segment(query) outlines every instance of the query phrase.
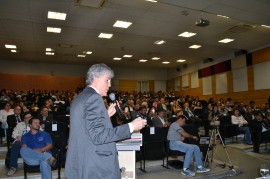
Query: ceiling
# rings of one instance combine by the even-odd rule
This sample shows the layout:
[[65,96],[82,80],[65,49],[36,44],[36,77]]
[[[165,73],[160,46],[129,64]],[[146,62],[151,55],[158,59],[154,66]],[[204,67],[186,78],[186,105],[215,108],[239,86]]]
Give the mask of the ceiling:
[[[170,68],[181,65],[176,60],[185,58],[187,64],[194,64],[209,58],[215,59],[242,49],[249,51],[270,44],[270,28],[262,27],[261,24],[270,25],[270,0],[160,0],[156,3],[148,2],[144,0],[106,0],[101,8],[95,8],[78,5],[72,0],[1,0],[0,5],[0,59],[7,60],[51,63],[89,65],[96,63],[105,63],[111,66],[143,68]],[[48,10],[67,13],[66,21],[47,19]],[[131,26],[127,29],[112,27],[116,20],[122,20],[132,22]],[[205,27],[199,27],[194,24],[202,17],[210,21],[210,25]],[[46,32],[47,26],[59,27],[63,29],[60,34]],[[178,34],[186,31],[198,33],[190,38],[179,37]],[[102,32],[113,33],[112,39],[101,39],[97,36]],[[13,44],[17,46],[18,53],[11,53],[9,49],[5,49],[5,44]],[[55,50],[55,56],[46,56],[44,50],[49,47]],[[77,55],[87,50],[94,52],[84,58],[78,58]],[[113,57],[121,57],[125,54],[133,54],[132,58],[123,58],[119,61],[114,61]],[[234,38],[233,42],[226,44],[217,42],[225,38]],[[162,45],[155,45],[154,42],[161,39],[167,42]],[[187,47],[198,44],[203,46],[196,50]],[[152,56],[162,58],[156,61],[151,60]],[[141,59],[148,59],[145,63],[137,62]],[[231,18],[218,17],[217,13]],[[167,60],[169,64],[161,64]]]

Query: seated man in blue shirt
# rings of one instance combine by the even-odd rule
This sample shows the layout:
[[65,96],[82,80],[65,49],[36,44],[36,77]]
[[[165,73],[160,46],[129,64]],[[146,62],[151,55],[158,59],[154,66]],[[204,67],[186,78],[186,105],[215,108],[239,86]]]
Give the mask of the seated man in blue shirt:
[[210,171],[209,169],[203,167],[201,158],[200,149],[197,145],[183,143],[185,142],[182,141],[186,138],[191,138],[195,140],[198,140],[198,138],[184,131],[185,130],[181,127],[185,125],[185,120],[186,122],[187,118],[185,115],[179,115],[176,119],[176,121],[170,125],[167,138],[170,141],[169,145],[171,150],[177,150],[182,152],[185,153],[185,157],[184,161],[183,170],[180,174],[187,176],[195,176],[195,173],[189,170],[190,163],[192,159],[193,153],[196,163],[196,172],[199,173],[204,173]]
[[49,134],[45,132],[39,130],[40,128],[40,119],[36,118],[33,118],[29,120],[30,131],[24,135],[22,137],[21,141],[22,147],[20,151],[20,153],[25,162],[29,165],[40,165],[40,169],[42,177],[42,179],[51,179],[52,177],[51,167],[53,167],[56,163],[56,159],[52,156],[50,151],[53,147],[52,142],[52,140]]

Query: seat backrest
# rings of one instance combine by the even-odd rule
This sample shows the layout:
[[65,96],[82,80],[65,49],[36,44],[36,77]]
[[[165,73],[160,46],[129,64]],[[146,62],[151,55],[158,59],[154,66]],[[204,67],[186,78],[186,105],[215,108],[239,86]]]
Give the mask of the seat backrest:
[[[167,128],[152,128],[148,127],[143,130],[142,129],[143,143],[142,150],[144,159],[150,160],[154,160],[163,159],[166,155],[166,147],[165,143],[167,134]],[[150,132],[155,132],[151,134]]]

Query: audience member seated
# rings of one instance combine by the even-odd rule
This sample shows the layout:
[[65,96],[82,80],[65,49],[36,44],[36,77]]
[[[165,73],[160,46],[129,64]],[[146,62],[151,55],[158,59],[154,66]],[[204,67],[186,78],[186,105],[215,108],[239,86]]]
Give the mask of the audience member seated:
[[131,113],[134,109],[134,101],[131,97],[130,99],[128,99],[127,103],[123,105],[122,110],[123,108],[124,114],[125,116],[127,121],[130,121],[131,119]]
[[167,107],[165,103],[165,99],[163,97],[161,98],[160,99],[160,103],[162,108],[166,111],[167,111]]
[[258,153],[259,151],[259,147],[261,142],[264,141],[270,141],[270,135],[269,126],[268,128],[262,117],[263,116],[261,112],[259,111],[255,111],[254,113],[255,119],[250,122],[250,128],[253,136],[252,137],[254,152]]
[[7,142],[10,143],[8,142],[13,142],[12,138],[11,138],[13,130],[18,123],[23,121],[23,116],[21,114],[21,107],[19,106],[15,106],[14,109],[14,114],[7,116],[8,131],[7,132]]
[[2,141],[6,142],[7,140],[7,131],[8,127],[7,120],[7,116],[10,115],[14,114],[14,110],[12,109],[11,108],[11,104],[7,102],[7,103],[4,104],[4,109],[1,109],[0,111],[0,115],[1,129],[1,133],[5,134],[3,135],[4,137],[3,136]]
[[222,104],[221,102],[219,109],[218,107],[219,112],[219,116],[222,117],[229,116],[229,114],[228,110],[223,102]]
[[251,136],[250,131],[248,125],[248,123],[240,113],[239,109],[235,109],[233,112],[233,115],[231,117],[231,121],[233,125],[237,125],[238,127],[239,132],[244,132],[245,136],[245,143],[250,145],[252,144],[251,140]]
[[41,113],[42,114],[38,115],[38,119],[39,117],[41,124],[41,126],[44,130],[46,123],[47,122],[52,122],[53,120],[53,116],[50,112],[49,114],[49,110],[48,107],[44,106],[41,111]]
[[211,103],[208,103],[207,106],[208,107],[204,109],[203,117],[203,121],[205,133],[205,136],[209,136],[210,124],[213,121],[214,117],[213,107]]
[[132,120],[138,117],[135,116],[137,116],[140,108],[140,104],[135,104],[137,105],[134,105],[133,111],[130,113],[131,119]]
[[189,102],[185,102],[184,105],[184,115],[188,117],[188,119],[187,123],[189,124],[193,124],[198,126],[198,128],[201,124],[201,119],[196,116],[192,110],[191,110],[189,106]]
[[37,118],[33,118],[29,120],[30,131],[22,136],[21,142],[22,146],[21,147],[20,153],[26,164],[31,165],[40,165],[40,169],[42,178],[51,179],[52,177],[51,166],[52,168],[56,164],[56,160],[52,155],[50,150],[53,148],[51,136],[47,133],[39,130],[40,128],[40,120]]
[[166,121],[165,116],[166,112],[163,108],[159,108],[157,112],[157,116],[153,117],[152,120],[154,127],[168,127],[169,125],[170,124]]
[[249,106],[245,109],[247,110],[245,114],[244,115],[245,120],[249,123],[255,118],[254,115],[254,113],[252,107]]
[[147,107],[145,106],[141,106],[139,109],[137,114],[138,114],[137,118],[139,116],[140,117],[147,120],[147,126],[153,127],[151,126],[153,126],[153,122],[149,116],[147,116]]
[[12,132],[12,137],[14,141],[10,149],[10,167],[9,165],[10,170],[7,172],[7,176],[12,176],[17,171],[18,167],[18,158],[20,153],[21,145],[21,139],[24,134],[30,131],[29,123],[28,123],[29,121],[32,117],[30,113],[25,113],[24,118],[23,116],[24,121],[23,122],[19,122],[14,129],[13,134]]
[[210,171],[209,169],[203,167],[203,164],[201,158],[201,153],[199,148],[197,145],[189,144],[184,143],[183,140],[186,138],[191,138],[195,140],[198,140],[198,138],[184,131],[185,130],[181,127],[184,126],[187,119],[187,117],[183,115],[180,115],[175,122],[171,124],[168,133],[167,138],[169,141],[169,146],[171,150],[177,150],[182,152],[185,153],[185,157],[184,162],[183,169],[181,172],[182,175],[189,176],[195,176],[195,173],[190,170],[189,169],[193,154],[196,162],[196,172],[200,173],[204,173]]

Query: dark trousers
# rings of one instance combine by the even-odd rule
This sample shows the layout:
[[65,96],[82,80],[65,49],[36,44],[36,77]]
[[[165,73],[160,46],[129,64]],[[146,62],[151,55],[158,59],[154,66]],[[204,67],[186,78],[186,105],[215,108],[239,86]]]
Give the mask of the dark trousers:
[[22,142],[16,141],[12,144],[10,151],[10,167],[16,168],[17,170],[18,166],[18,159],[20,155],[21,143]]

